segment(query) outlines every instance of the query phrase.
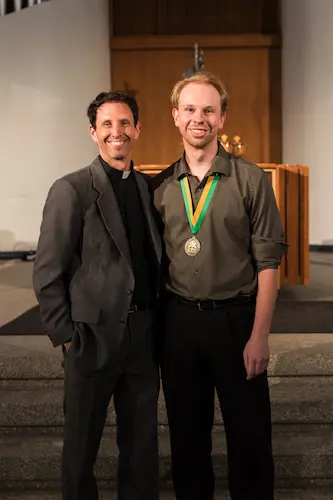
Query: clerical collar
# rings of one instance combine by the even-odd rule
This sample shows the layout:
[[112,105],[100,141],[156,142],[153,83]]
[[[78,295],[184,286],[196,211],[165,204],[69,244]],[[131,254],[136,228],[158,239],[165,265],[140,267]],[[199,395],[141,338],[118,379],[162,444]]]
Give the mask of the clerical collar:
[[131,166],[130,170],[125,171],[119,170],[116,169],[111,166],[99,155],[99,160],[105,171],[110,180],[118,182],[123,179],[127,179],[129,176],[134,167],[133,162],[131,162]]
[[130,174],[131,174],[131,170],[126,170],[128,171],[122,171],[122,179],[127,179]]

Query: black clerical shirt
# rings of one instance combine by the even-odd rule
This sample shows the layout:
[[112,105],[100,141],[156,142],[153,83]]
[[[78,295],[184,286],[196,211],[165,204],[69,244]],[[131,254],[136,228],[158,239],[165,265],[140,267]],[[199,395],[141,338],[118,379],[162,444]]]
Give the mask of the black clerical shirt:
[[155,295],[154,290],[154,278],[151,271],[153,267],[149,259],[153,259],[152,244],[148,231],[147,224],[135,178],[132,172],[133,164],[128,176],[123,178],[123,171],[118,170],[111,167],[100,157],[99,158],[101,163],[113,187],[125,229],[129,245],[135,282],[135,286],[132,303],[139,306],[151,303]]

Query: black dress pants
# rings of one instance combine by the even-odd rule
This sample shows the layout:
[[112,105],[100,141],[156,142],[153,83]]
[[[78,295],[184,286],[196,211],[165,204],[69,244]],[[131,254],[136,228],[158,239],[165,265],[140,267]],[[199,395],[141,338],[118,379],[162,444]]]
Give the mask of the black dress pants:
[[212,450],[212,430],[214,415],[214,389],[216,389],[224,422],[227,444],[229,489],[232,500],[274,500],[274,471],[271,441],[271,415],[267,373],[264,373],[247,382],[243,358],[243,351],[251,333],[254,319],[255,307],[253,303],[229,305],[222,309],[201,311],[196,307],[182,303],[176,298],[172,298],[166,307],[164,336],[161,353],[162,377],[170,431],[174,488],[177,500],[214,500],[214,477],[211,454]]
[[113,394],[117,420],[117,442],[119,451],[117,487],[119,500],[158,500],[158,453],[157,430],[157,404],[159,388],[159,376],[153,342],[153,315],[150,310],[130,313],[127,326],[117,362],[102,372],[89,372],[78,370],[75,358],[70,349],[65,359],[65,418],[64,441],[62,461],[62,500],[98,500],[98,494],[95,476],[93,471],[106,419],[108,405]]

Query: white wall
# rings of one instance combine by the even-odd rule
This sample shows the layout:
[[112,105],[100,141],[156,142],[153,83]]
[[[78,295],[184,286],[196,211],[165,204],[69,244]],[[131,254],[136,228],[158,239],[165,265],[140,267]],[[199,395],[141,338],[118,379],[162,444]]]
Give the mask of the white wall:
[[87,105],[99,92],[110,88],[109,31],[108,0],[52,0],[40,5],[0,18],[0,251],[18,248],[34,248],[38,237],[42,211],[47,191],[55,179],[69,172],[87,165],[96,156],[97,150],[88,133]]
[[310,166],[310,244],[333,244],[333,157],[332,153],[333,137],[333,0],[282,0],[283,52],[282,56],[283,62],[283,162],[304,164]]

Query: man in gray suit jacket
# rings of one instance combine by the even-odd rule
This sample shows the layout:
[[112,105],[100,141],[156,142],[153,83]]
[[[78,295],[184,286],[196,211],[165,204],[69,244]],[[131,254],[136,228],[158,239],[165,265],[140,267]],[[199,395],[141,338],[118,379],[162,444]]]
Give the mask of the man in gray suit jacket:
[[97,500],[98,492],[93,470],[105,422],[108,405],[113,394],[117,420],[117,441],[120,452],[118,466],[118,498],[122,500],[158,500],[157,402],[159,389],[159,378],[155,347],[154,310],[158,296],[161,255],[161,241],[151,195],[149,178],[134,170],[131,158],[132,144],[139,137],[138,107],[135,98],[121,92],[100,93],[88,108],[91,137],[98,144],[99,155],[91,165],[57,180],[50,189],[45,206],[33,274],[34,288],[40,307],[43,326],[54,346],[62,346],[64,354],[65,388],[65,422],[62,464],[62,500]]

